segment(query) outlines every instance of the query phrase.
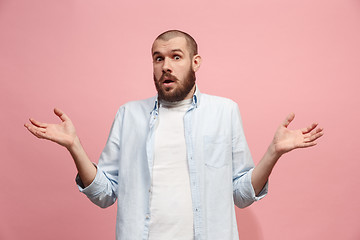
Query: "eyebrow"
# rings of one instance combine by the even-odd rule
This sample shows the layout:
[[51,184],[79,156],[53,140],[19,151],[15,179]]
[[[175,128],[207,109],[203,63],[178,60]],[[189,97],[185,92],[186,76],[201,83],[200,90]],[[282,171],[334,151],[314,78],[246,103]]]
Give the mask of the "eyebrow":
[[170,52],[179,52],[183,53],[184,52],[180,49],[175,49]]
[[[174,52],[180,52],[184,54],[184,52],[180,49],[175,49],[171,50],[172,54]],[[155,51],[153,54],[153,56],[157,55],[161,54],[160,55],[162,54],[158,51]]]

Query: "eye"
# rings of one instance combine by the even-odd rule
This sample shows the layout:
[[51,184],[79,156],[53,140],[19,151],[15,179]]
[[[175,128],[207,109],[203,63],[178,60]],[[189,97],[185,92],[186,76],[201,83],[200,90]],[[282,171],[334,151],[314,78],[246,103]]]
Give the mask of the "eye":
[[157,62],[159,62],[163,60],[163,58],[159,56],[160,57],[156,57],[155,60]]
[[176,60],[180,60],[182,58],[178,55],[175,55],[174,58]]

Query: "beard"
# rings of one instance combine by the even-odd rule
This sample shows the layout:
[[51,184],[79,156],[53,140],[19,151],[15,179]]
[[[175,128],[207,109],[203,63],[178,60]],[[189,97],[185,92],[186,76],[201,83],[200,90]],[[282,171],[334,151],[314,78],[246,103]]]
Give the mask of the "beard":
[[[158,93],[158,98],[165,101],[172,102],[180,101],[185,99],[192,89],[194,87],[196,79],[195,72],[191,69],[189,69],[189,70],[185,77],[183,82],[179,81],[176,77],[171,74],[167,72],[163,73],[159,80],[157,79],[154,74],[154,81],[156,89]],[[173,87],[167,87],[163,86],[164,78],[170,79],[175,82],[175,86]]]

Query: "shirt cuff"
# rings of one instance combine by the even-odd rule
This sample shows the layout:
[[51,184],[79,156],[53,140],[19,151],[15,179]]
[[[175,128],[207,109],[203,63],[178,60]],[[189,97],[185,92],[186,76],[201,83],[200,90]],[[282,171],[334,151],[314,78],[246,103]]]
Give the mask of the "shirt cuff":
[[83,193],[89,197],[95,196],[99,194],[106,186],[106,178],[102,172],[94,162],[94,165],[97,169],[96,175],[94,179],[91,183],[91,184],[86,187],[84,185],[78,173],[76,176],[75,181],[78,187],[79,191]]
[[[269,182],[268,180],[262,189],[257,196],[256,194],[255,196],[255,191],[251,183],[251,179],[250,181],[252,194],[254,201],[257,201],[263,198],[267,195],[268,191],[268,182]],[[251,169],[250,172],[251,174],[248,175],[252,176],[253,169]]]

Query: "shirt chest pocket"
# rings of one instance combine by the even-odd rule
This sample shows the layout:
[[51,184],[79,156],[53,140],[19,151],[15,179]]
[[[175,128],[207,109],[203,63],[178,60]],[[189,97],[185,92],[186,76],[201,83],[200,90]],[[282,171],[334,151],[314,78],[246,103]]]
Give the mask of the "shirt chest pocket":
[[229,136],[223,135],[205,135],[203,139],[203,151],[204,161],[205,165],[216,168],[220,168],[227,165],[231,164],[232,158],[232,150],[231,139]]

